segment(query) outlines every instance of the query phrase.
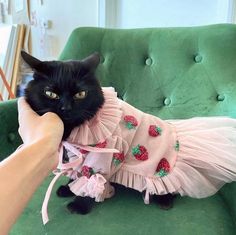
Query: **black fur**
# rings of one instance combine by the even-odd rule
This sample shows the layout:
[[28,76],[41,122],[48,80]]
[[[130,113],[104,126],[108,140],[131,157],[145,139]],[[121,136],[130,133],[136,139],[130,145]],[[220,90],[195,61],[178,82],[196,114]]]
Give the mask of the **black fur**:
[[67,205],[68,210],[72,213],[75,213],[84,215],[89,213],[92,209],[95,203],[94,199],[93,199],[89,197],[85,197],[77,196],[74,200]]
[[169,194],[161,195],[153,195],[153,201],[157,203],[161,209],[166,210],[168,210],[172,208],[174,203],[174,198],[175,200],[176,195],[168,193]]

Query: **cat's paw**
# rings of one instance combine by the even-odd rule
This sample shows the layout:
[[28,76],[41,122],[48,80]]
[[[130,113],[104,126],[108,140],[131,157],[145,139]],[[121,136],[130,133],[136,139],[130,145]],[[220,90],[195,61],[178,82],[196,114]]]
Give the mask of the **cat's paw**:
[[94,204],[94,199],[92,199],[88,197],[76,197],[74,201],[70,202],[67,206],[67,209],[72,213],[74,213],[84,215],[88,214],[91,211]]
[[62,185],[57,189],[56,193],[58,196],[59,197],[69,197],[74,196],[74,195],[73,191],[72,193],[68,185]]
[[176,196],[177,195],[173,195],[169,193],[170,194],[162,195],[155,195],[153,199],[155,201],[156,201],[160,208],[164,210],[168,210],[172,208],[173,208],[174,200],[174,199]]

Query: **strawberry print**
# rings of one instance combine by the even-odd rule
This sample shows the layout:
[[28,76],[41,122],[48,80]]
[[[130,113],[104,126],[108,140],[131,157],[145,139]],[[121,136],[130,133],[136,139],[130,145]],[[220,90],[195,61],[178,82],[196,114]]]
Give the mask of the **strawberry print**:
[[85,177],[90,178],[92,174],[93,175],[94,174],[94,170],[92,168],[85,165],[82,167],[82,168],[81,172],[83,176],[87,176]]
[[105,148],[107,146],[107,142],[105,140],[104,142],[100,142],[95,145],[96,148]]
[[137,160],[144,161],[148,159],[148,153],[147,149],[143,146],[138,144],[138,145],[132,148],[132,153],[133,155]]
[[150,125],[149,128],[148,133],[149,131],[149,135],[153,137],[158,137],[156,136],[161,135],[162,131],[163,130],[159,127],[155,125]]
[[124,120],[126,128],[130,129],[128,130],[132,129],[136,129],[135,128],[138,124],[138,123],[137,119],[133,116],[129,115],[125,115],[127,116],[124,116]]
[[[96,144],[92,144],[88,146],[99,148],[105,148],[107,146],[107,142],[105,140],[104,142],[100,142]],[[80,149],[80,153],[85,154],[89,153],[89,151],[82,149]]]
[[155,175],[158,176],[163,177],[167,175],[168,175],[169,171],[170,171],[170,167],[169,163],[166,158],[162,158],[159,163],[157,167]]
[[122,162],[123,162],[125,157],[123,152],[121,153],[114,153],[113,156],[113,161],[116,166],[117,166]]
[[107,146],[107,142],[105,140],[104,142],[100,142],[96,144],[91,144],[88,146],[99,148],[105,148]]
[[79,150],[81,154],[87,154],[89,151],[82,149]]

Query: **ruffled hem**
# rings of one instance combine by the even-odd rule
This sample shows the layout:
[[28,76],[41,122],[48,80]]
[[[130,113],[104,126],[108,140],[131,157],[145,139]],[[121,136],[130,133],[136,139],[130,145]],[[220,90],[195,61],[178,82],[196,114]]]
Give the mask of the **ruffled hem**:
[[145,204],[149,204],[149,195],[157,194],[158,195],[163,195],[169,193],[177,193],[181,186],[179,180],[175,177],[171,176],[175,170],[175,168],[172,173],[167,176],[160,178],[156,176],[150,177],[148,177],[137,174],[120,169],[116,174],[111,177],[110,182],[117,183],[136,190],[140,192],[146,191],[146,195],[144,199]]
[[102,88],[105,100],[105,102],[103,106],[98,112],[94,118],[73,130],[67,141],[73,143],[84,145],[89,145],[96,144],[100,142],[104,141],[112,135],[116,129],[121,119],[122,113],[120,103],[114,88],[109,87],[107,88]]
[[132,188],[141,192],[146,190],[145,203],[149,203],[149,195],[152,194],[163,195],[169,193],[177,193],[183,196],[189,196],[195,198],[202,198],[210,196],[214,194],[225,184],[236,180],[236,120],[229,118],[196,118],[182,121],[171,121],[169,122],[175,126],[180,146],[175,166],[167,176],[161,177],[157,176],[149,177],[143,176],[129,172],[125,169],[122,168],[111,177],[110,181],[116,183],[121,184],[127,187]]

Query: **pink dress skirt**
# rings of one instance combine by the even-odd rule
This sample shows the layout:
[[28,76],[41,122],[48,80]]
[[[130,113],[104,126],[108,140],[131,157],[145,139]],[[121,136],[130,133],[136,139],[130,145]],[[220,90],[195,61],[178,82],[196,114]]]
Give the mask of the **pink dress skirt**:
[[[168,181],[172,182],[174,187],[177,189],[176,193],[196,198],[201,198],[213,195],[215,193],[226,183],[236,181],[236,120],[228,117],[208,117],[206,118],[195,118],[184,120],[170,120],[168,122],[174,125],[176,129],[177,135],[180,145],[176,163],[172,171],[168,176]],[[167,191],[175,191],[173,189],[169,190],[167,185]]]

